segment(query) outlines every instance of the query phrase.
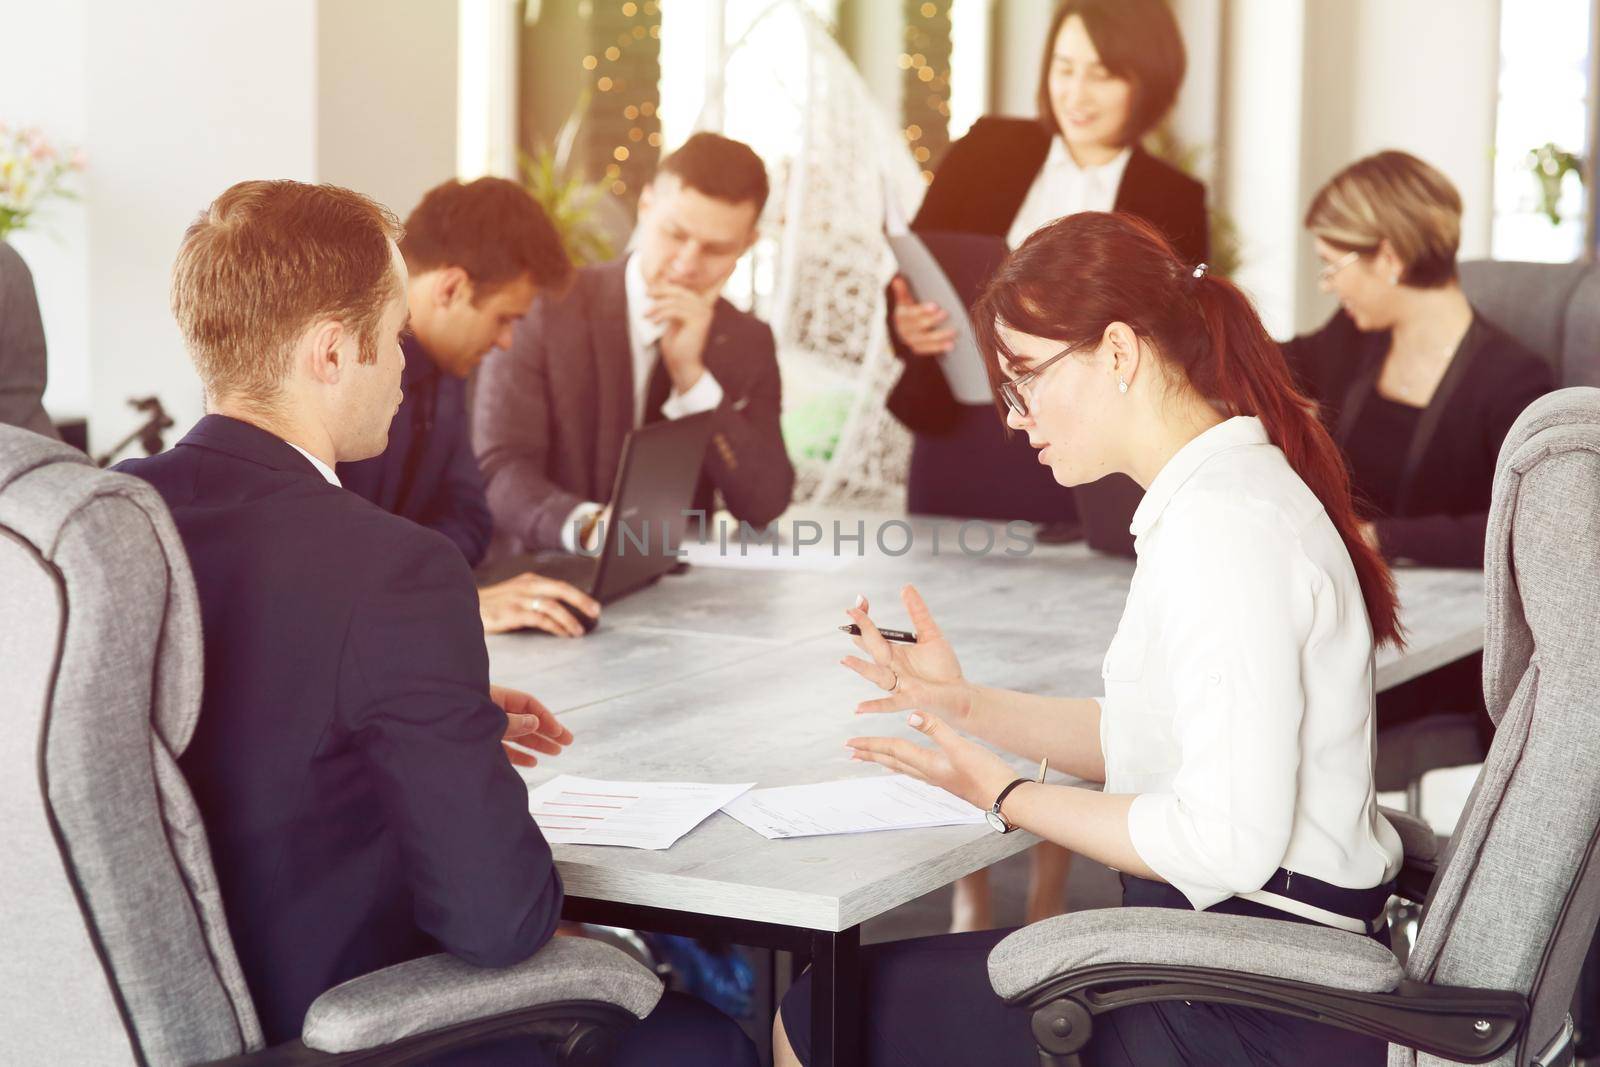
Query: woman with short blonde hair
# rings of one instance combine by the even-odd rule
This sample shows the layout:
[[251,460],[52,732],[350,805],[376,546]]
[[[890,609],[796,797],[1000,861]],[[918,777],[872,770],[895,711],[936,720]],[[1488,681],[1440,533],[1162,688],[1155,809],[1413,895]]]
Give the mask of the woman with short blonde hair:
[[1355,161],[1330,179],[1314,196],[1304,219],[1319,255],[1321,287],[1339,297],[1340,309],[1320,330],[1285,343],[1284,353],[1304,389],[1319,402],[1327,427],[1346,455],[1364,520],[1363,532],[1387,557],[1438,566],[1481,567],[1490,493],[1499,446],[1515,418],[1530,401],[1555,387],[1550,366],[1479,315],[1459,286],[1456,259],[1460,240],[1462,200],[1453,183],[1437,169],[1407,152],[1389,150]]

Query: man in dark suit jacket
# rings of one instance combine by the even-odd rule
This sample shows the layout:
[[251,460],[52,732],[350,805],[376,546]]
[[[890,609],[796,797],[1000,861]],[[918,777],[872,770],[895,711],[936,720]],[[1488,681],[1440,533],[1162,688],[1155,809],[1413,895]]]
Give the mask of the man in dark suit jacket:
[[223,193],[187,232],[173,272],[173,308],[205,385],[210,413],[172,451],[118,467],[153,484],[169,505],[190,559],[201,603],[205,648],[204,698],[196,734],[181,763],[202,813],[234,944],[269,1043],[295,1038],[312,999],[349,978],[441,949],[480,966],[507,966],[536,952],[556,929],[563,893],[548,847],[528,813],[526,788],[507,759],[503,737],[556,753],[571,735],[531,696],[492,688],[471,578],[462,554],[444,537],[340,489],[332,465],[380,453],[400,395],[406,271],[393,239],[399,226],[383,208],[348,190],[286,182],[244,182]]
[[772,333],[765,323],[735,308],[718,294],[751,242],[768,191],[764,167],[747,145],[702,132],[663,161],[658,175],[641,196],[637,249],[625,259],[580,271],[567,295],[541,297],[517,327],[510,348],[491,353],[481,369],[475,393],[474,440],[496,525],[496,551],[578,550],[595,529],[611,490],[626,433],[643,423],[712,410],[715,424],[694,506],[710,512],[714,487],[734,517],[761,527],[787,508],[795,479],[779,427],[781,388]]
[[[391,424],[386,448],[380,456],[337,465],[340,483],[381,507],[442,533],[457,545],[469,566],[478,566],[488,552],[493,524],[468,429],[466,380],[492,347],[510,345],[513,325],[526,313],[537,291],[561,290],[570,278],[571,266],[555,228],[541,207],[515,182],[487,176],[470,183],[451,180],[430,190],[406,220],[399,247],[408,268],[409,329],[401,344],[404,354],[403,401]],[[574,614],[598,615],[600,605],[570,584],[528,572],[479,589],[479,613],[486,633],[532,627],[565,636],[581,636],[586,632]]]

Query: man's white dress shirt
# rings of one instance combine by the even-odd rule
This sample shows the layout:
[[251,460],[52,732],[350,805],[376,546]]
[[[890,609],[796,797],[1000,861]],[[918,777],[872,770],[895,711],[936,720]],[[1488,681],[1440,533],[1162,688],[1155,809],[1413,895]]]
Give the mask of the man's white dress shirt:
[[[650,321],[644,316],[651,303],[643,275],[639,255],[630,255],[624,267],[624,278],[634,395],[634,427],[644,423],[650,377],[660,355],[658,345],[666,327],[664,323]],[[723,400],[723,389],[709,370],[703,370],[698,380],[684,394],[672,389],[659,411],[665,418],[673,420],[717,408]],[[602,503],[589,501],[578,504],[566,518],[562,527],[562,543],[568,552],[577,552],[576,531],[603,508]]]
[[1200,435],[1176,453],[1155,478],[1131,521],[1138,559],[1122,621],[1104,660],[1101,735],[1108,793],[1137,794],[1128,815],[1129,834],[1140,857],[1200,910],[1235,895],[1327,923],[1339,917],[1259,889],[1280,867],[1353,890],[1378,886],[1398,872],[1403,854],[1397,834],[1377,810],[1374,788],[1374,643],[1357,576],[1342,540],[1321,505],[1253,417],[1234,417]]
[[315,456],[300,446],[286,441],[289,445],[306,458],[329,483],[342,488],[342,484],[336,475],[335,471]]
[[1073,159],[1062,138],[1058,135],[1052,137],[1047,157],[1031,185],[1007,233],[1007,245],[1015,250],[1034,231],[1055,219],[1085,211],[1109,212],[1113,209],[1121,182],[1132,152],[1131,148],[1126,148],[1105,164],[1092,167],[1080,167]]

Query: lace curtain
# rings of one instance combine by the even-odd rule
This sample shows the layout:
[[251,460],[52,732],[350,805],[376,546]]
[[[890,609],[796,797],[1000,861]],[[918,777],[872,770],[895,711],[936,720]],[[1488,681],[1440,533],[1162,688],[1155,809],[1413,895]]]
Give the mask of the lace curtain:
[[784,429],[799,475],[795,502],[829,506],[901,508],[909,455],[909,434],[884,410],[884,398],[900,372],[887,341],[885,290],[895,265],[883,235],[886,197],[892,196],[903,218],[911,218],[926,186],[900,132],[872,96],[854,66],[820,20],[799,0],[776,0],[725,53],[720,92],[711,92],[696,125],[751,144],[765,162],[773,186],[757,246],[733,286],[773,328],[784,385]]

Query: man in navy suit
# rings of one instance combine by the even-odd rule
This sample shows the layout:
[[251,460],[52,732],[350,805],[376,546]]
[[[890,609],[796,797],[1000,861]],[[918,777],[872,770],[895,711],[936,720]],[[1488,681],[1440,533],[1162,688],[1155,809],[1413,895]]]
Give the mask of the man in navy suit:
[[[377,457],[338,464],[336,471],[343,485],[385,509],[441,532],[459,547],[469,566],[481,563],[490,543],[492,521],[467,425],[466,380],[493,345],[509,346],[512,330],[539,292],[563,289],[572,269],[555,228],[543,210],[520,185],[502,178],[484,177],[467,184],[453,179],[430,190],[406,220],[398,245],[408,268],[407,298],[411,326],[402,341],[404,399],[390,426],[387,448]],[[592,598],[565,582],[528,573],[479,589],[479,611],[486,633],[533,627],[562,636],[581,636],[586,632],[574,613],[596,616],[601,609]]]
[[[201,604],[205,652],[204,699],[194,739],[180,762],[204,820],[231,935],[268,1042],[294,1039],[314,998],[349,978],[442,949],[478,966],[507,966],[534,954],[556,930],[563,889],[502,740],[557,755],[572,735],[532,696],[491,686],[473,582],[462,554],[444,535],[389,513],[339,486],[334,464],[380,454],[401,399],[407,275],[392,215],[359,193],[286,181],[256,181],[226,190],[187,231],[174,266],[171,304],[205,388],[209,413],[172,451],[118,467],[153,484],[168,504],[189,556]],[[754,1062],[753,1047],[732,1022],[703,1005],[670,998],[628,1035],[619,1063]],[[512,1062],[539,1062],[537,1053],[521,1049]]]
[[245,182],[225,191],[187,231],[173,272],[172,306],[205,386],[209,413],[174,449],[117,468],[150,481],[166,500],[188,551],[201,602],[206,655],[203,707],[193,741],[181,762],[204,819],[233,939],[268,1041],[294,1038],[314,997],[348,978],[444,948],[479,966],[505,966],[533,954],[554,933],[563,895],[548,847],[527,812],[527,794],[500,741],[513,734],[555,754],[571,735],[528,695],[492,689],[470,573],[459,551],[440,534],[389,514],[339,487],[333,465],[381,452],[400,395],[406,276],[393,216],[358,193],[291,182]]

